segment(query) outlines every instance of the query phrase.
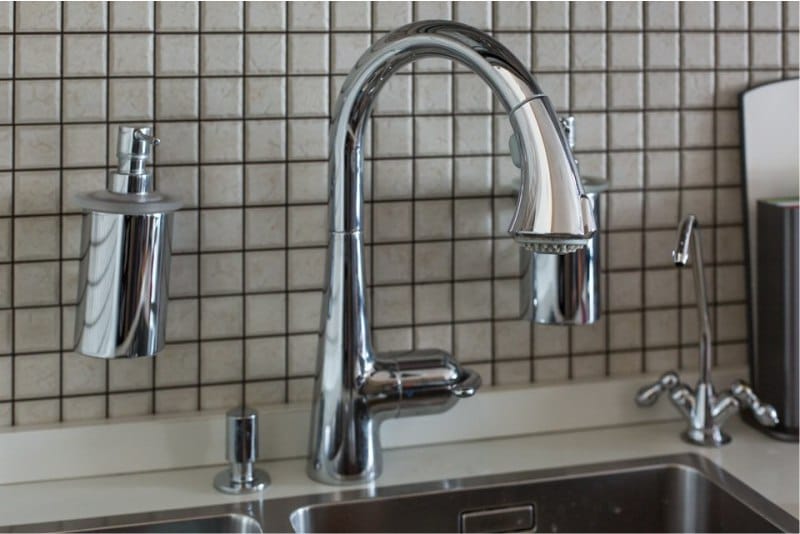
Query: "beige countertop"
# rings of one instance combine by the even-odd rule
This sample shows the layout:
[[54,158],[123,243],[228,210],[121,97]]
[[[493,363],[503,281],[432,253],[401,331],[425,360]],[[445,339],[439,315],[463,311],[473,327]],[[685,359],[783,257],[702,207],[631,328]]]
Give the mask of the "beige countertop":
[[[733,437],[732,443],[719,449],[707,449],[688,445],[678,438],[684,423],[676,422],[636,425],[394,449],[384,452],[384,473],[376,485],[385,486],[443,479],[538,469],[669,454],[692,452],[704,455],[792,514],[798,517],[798,444],[773,441],[735,419],[725,427]],[[4,485],[0,486],[0,524],[9,525],[202,506],[249,500],[254,497],[233,497],[218,493],[212,487],[212,480],[220,466]],[[306,477],[303,459],[259,463],[272,477],[272,484],[262,497],[267,499],[333,491],[338,489],[311,481]]]

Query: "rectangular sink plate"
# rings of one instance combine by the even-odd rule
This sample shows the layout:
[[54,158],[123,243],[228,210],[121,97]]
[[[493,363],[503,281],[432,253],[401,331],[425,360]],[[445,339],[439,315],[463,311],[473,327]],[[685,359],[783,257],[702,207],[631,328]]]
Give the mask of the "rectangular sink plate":
[[606,463],[358,490],[342,490],[324,494],[189,509],[1,528],[3,532],[62,531],[122,532],[425,532],[496,532],[505,531],[570,532],[798,532],[798,520],[704,457],[692,453]]

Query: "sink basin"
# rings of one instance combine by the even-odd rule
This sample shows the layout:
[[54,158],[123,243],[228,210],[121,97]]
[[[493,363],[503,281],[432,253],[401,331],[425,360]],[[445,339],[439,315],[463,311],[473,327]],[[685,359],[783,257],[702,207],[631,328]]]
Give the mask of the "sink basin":
[[798,532],[798,520],[704,457],[692,453],[589,465],[430,482],[408,485],[334,491],[324,494],[244,502],[198,508],[0,528],[4,532],[80,531],[89,532],[382,532],[496,532],[507,531],[566,532]]
[[98,527],[78,531],[82,532],[135,533],[228,533],[259,534],[263,532],[259,523],[251,517],[239,514],[224,514],[207,517],[195,517],[187,519],[180,519],[160,521],[154,521],[106,527]]
[[477,482],[468,480],[468,488],[456,483],[452,488],[397,496],[312,505],[300,508],[291,514],[291,523],[296,532],[498,532],[521,531],[554,532],[777,532],[784,528],[797,529],[797,522],[781,522],[782,513],[756,494],[705,460],[693,459],[689,461],[622,466],[591,467],[512,476],[515,480]]

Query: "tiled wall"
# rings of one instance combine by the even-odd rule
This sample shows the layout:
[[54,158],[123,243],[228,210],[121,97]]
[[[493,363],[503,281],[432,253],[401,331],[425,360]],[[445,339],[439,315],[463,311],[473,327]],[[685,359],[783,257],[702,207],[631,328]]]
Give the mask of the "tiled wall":
[[[678,272],[669,262],[674,230],[681,215],[694,211],[702,222],[719,366],[745,362],[746,337],[737,96],[744,88],[798,74],[798,3],[488,3],[200,3],[1,3],[0,8],[0,426],[206,409],[309,399],[312,380],[325,251],[327,123],[339,87],[356,57],[385,32],[413,19],[453,18],[490,31],[530,65],[559,110],[578,117],[577,151],[583,173],[611,180],[603,217],[605,314],[597,325],[585,328],[537,327],[518,319],[518,249],[503,233],[512,208],[511,183],[517,172],[506,153],[509,124],[477,77],[442,61],[426,60],[394,76],[379,99],[368,143],[368,218],[370,296],[376,346],[382,350],[429,346],[445,347],[480,370],[488,384],[521,384],[622,375],[696,365],[696,331],[691,272]],[[70,353],[81,216],[71,198],[74,192],[103,187],[118,124],[152,124],[163,143],[156,151],[157,187],[180,196],[186,203],[175,224],[168,349],[155,359],[105,362]]]

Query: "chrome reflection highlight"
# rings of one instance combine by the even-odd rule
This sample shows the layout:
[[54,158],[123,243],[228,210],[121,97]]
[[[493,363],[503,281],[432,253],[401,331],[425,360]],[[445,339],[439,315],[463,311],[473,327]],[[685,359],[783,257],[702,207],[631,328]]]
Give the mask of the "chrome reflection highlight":
[[145,166],[152,149],[159,141],[152,136],[149,128],[136,128],[121,126],[119,130],[117,153],[119,160],[118,169],[109,176],[107,190],[78,195],[75,200],[83,209],[80,272],[75,323],[75,350],[84,355],[105,358],[151,356],[163,350],[166,334],[166,317],[171,250],[170,246],[173,212],[181,206],[179,201],[153,192],[152,177]]
[[685,267],[693,256],[693,274],[700,332],[699,360],[700,376],[694,390],[680,381],[678,374],[672,370],[664,374],[657,382],[640,389],[635,399],[639,406],[652,406],[662,393],[668,392],[673,404],[690,424],[682,436],[687,441],[696,445],[716,447],[729,443],[731,439],[721,428],[725,421],[741,408],[749,408],[760,424],[770,427],[778,424],[777,411],[771,405],[761,402],[748,385],[741,381],[735,381],[729,390],[717,396],[711,378],[711,370],[713,362],[711,330],[707,303],[701,241],[698,223],[695,215],[688,215],[680,224],[676,249],[672,253],[673,261],[677,267]]
[[583,191],[572,155],[547,97],[542,93],[529,72],[511,52],[488,35],[466,25],[445,21],[426,21],[407,25],[387,34],[361,57],[343,84],[330,127],[329,200],[330,233],[328,242],[327,275],[322,310],[308,467],[309,476],[318,481],[334,484],[374,480],[381,471],[380,423],[388,417],[435,413],[449,409],[459,398],[473,395],[480,385],[480,377],[472,371],[460,367],[450,355],[438,350],[415,351],[403,354],[376,355],[373,350],[366,310],[362,224],[363,200],[363,152],[364,128],[377,94],[391,75],[404,65],[424,57],[441,57],[459,62],[480,76],[492,89],[508,113],[519,149],[517,154],[522,172],[522,189],[509,231],[518,243],[537,251],[562,253],[584,246],[596,230],[590,202]]

